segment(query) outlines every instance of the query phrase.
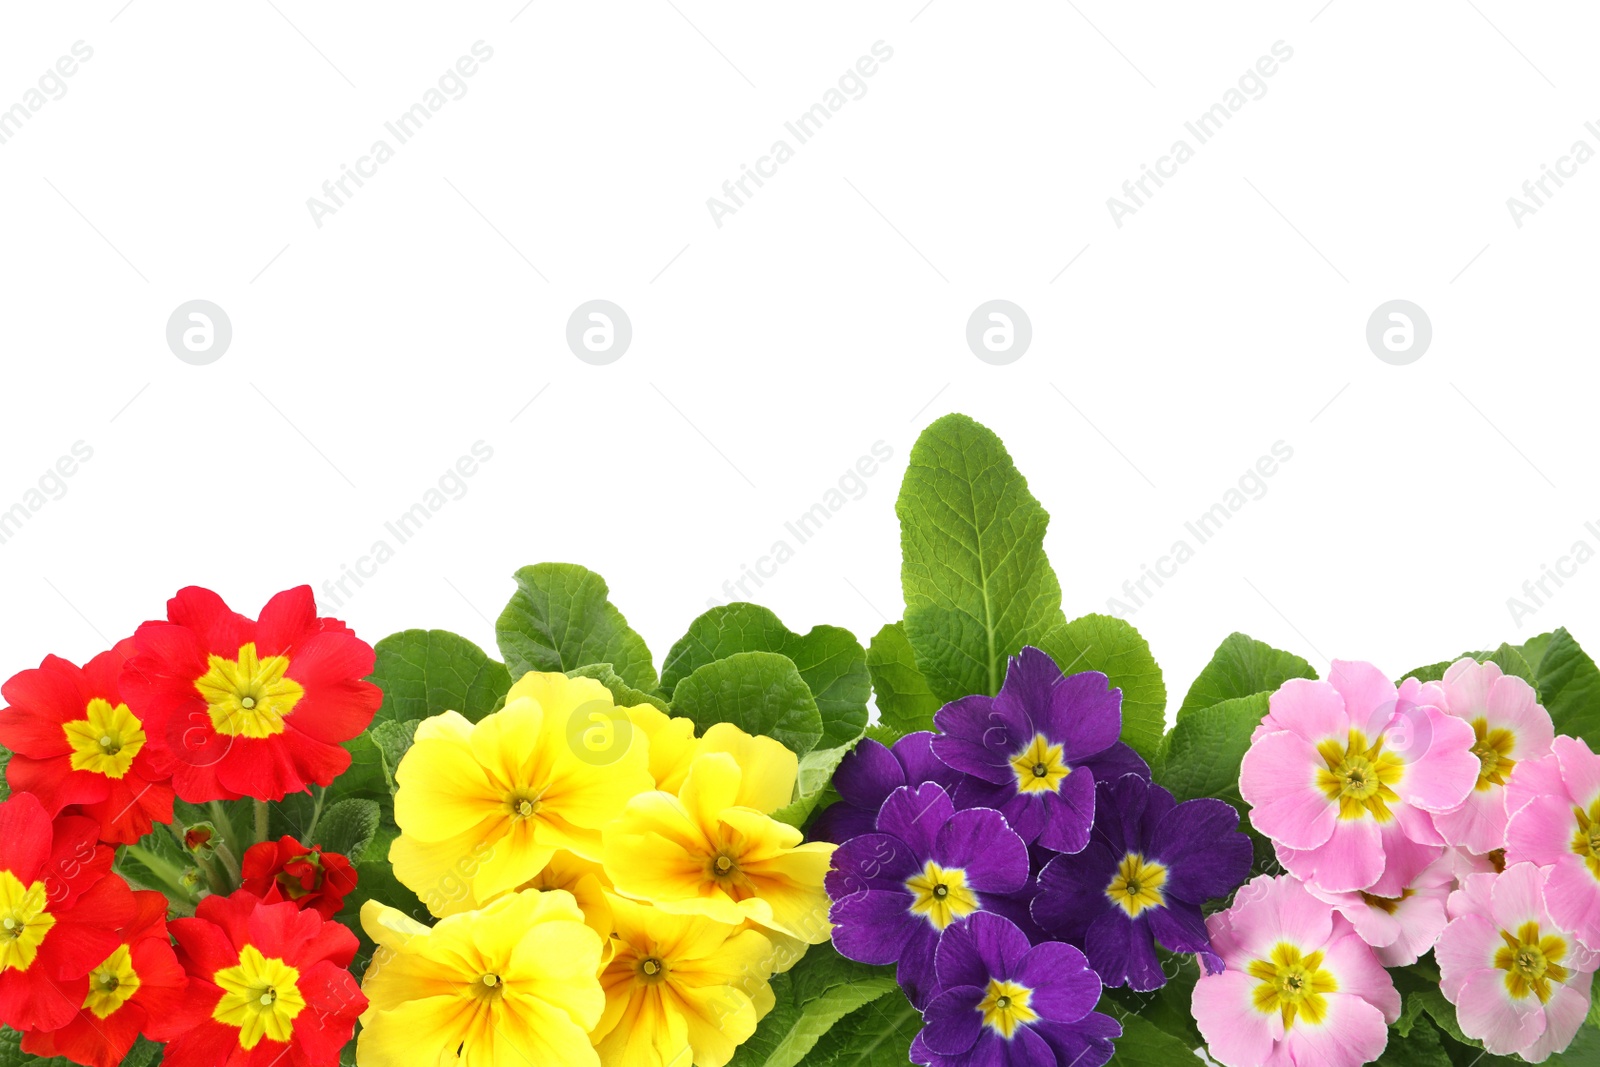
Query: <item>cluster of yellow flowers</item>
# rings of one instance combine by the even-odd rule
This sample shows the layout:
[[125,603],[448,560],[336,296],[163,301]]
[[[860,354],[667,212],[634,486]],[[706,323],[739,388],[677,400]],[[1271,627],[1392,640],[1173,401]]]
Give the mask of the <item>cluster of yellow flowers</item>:
[[619,708],[600,681],[530,672],[512,687],[503,708],[474,724],[453,711],[423,721],[396,774],[395,816],[401,831],[389,851],[395,873],[440,920],[431,928],[373,900],[362,907],[362,925],[378,947],[362,983],[371,1005],[363,1017],[356,1058],[360,1067],[409,1067],[421,1063],[493,1067],[542,1063],[628,1067],[722,1067],[774,1003],[769,978],[830,937],[824,881],[834,846],[803,842],[801,832],[769,816],[791,799],[798,768],[796,755],[775,740],[720,723],[696,739],[693,723],[647,705]]

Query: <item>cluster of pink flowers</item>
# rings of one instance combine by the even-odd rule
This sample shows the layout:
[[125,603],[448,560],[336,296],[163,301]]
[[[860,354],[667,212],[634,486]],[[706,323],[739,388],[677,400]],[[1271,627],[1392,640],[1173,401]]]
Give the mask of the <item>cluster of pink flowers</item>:
[[1227,969],[1197,984],[1192,1009],[1213,1057],[1228,1067],[1313,1063],[1354,1066],[1380,1057],[1402,1002],[1385,968],[1411,965],[1431,951],[1461,1031],[1493,1053],[1539,1062],[1569,1045],[1588,1012],[1593,973],[1600,965],[1600,760],[1581,739],[1555,735],[1552,720],[1527,681],[1464,657],[1434,683],[1408,678],[1397,687],[1369,663],[1334,661],[1328,681],[1290,680],[1275,692],[1241,767],[1240,789],[1255,829],[1271,839],[1286,875],[1259,877],[1239,891],[1231,908],[1208,919],[1212,940]]

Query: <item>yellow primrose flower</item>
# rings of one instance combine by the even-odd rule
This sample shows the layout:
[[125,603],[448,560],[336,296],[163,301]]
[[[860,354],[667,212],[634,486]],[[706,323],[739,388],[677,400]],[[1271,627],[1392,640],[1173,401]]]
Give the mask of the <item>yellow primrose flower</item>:
[[395,815],[401,831],[388,853],[396,874],[439,917],[467,911],[534,878],[561,848],[596,862],[600,859],[600,829],[612,820],[631,796],[651,788],[646,739],[630,729],[614,731],[615,750],[597,751],[585,742],[594,722],[627,721],[604,686],[596,680],[530,672],[511,688],[504,708],[473,724],[453,711],[423,720],[396,773]]
[[744,775],[736,804],[768,814],[791,803],[798,770],[798,759],[793,752],[770,736],[750,735],[731,723],[714,723],[699,740],[694,739],[692,720],[669,716],[649,704],[627,709],[634,726],[649,738],[650,769],[660,791],[678,794],[695,758],[714,751],[732,754],[741,767],[761,767],[760,775]]
[[361,985],[371,1004],[362,1016],[356,1056],[357,1067],[513,1067],[531,1063],[597,1067],[600,1063],[588,1037],[606,1009],[606,997],[596,977],[601,964],[601,938],[583,922],[583,915],[569,893],[528,891],[500,898],[481,910],[442,919],[431,929],[376,901],[367,901],[361,909],[362,927],[378,946]]
[[666,1065],[724,1067],[737,1047],[752,1035],[763,1012],[757,1001],[769,1011],[773,1000],[769,983],[771,944],[763,935],[696,916],[675,915],[645,904],[613,896],[611,903],[614,920],[613,957],[599,977],[606,996],[606,1010],[592,1034],[603,1067],[660,1067]]
[[[564,890],[572,895],[585,917],[586,924],[596,931],[603,941],[608,941],[613,930],[609,890],[612,886],[601,865],[562,850],[555,853],[548,865],[534,878],[520,886],[518,890],[533,889],[544,891]],[[609,944],[606,951],[609,960]]]
[[815,945],[827,940],[831,930],[827,920],[829,901],[823,885],[835,846],[827,843],[803,843],[800,831],[751,808],[736,805],[745,777],[766,775],[770,769],[757,760],[744,767],[726,752],[697,755],[677,796],[659,790],[633,797],[618,820],[604,829],[605,870],[620,894],[649,902],[675,914],[697,914],[732,926],[748,921]]

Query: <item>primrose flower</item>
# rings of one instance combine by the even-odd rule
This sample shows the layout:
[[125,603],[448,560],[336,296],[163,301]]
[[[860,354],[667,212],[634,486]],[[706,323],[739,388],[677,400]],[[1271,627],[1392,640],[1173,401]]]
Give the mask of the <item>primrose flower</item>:
[[44,1058],[63,1056],[90,1067],[115,1067],[123,1061],[142,1031],[148,1031],[149,1024],[175,1008],[185,988],[186,977],[172,950],[165,921],[167,901],[160,892],[135,891],[135,915],[119,933],[122,942],[88,974],[88,991],[76,1015],[64,1027],[48,1032],[34,1031],[22,1035],[21,1052]]
[[398,879],[416,892],[436,916],[466,911],[535,878],[560,848],[596,862],[602,858],[600,830],[620,814],[628,798],[652,787],[644,736],[619,736],[619,749],[600,757],[572,740],[574,723],[581,728],[589,711],[615,715],[610,693],[599,681],[553,673],[528,673],[510,689],[504,707],[474,724],[454,711],[424,719],[396,772],[395,816],[401,832],[388,853]]
[[932,732],[914,732],[899,738],[891,748],[869,738],[864,739],[841,761],[832,782],[842,800],[826,808],[811,825],[810,836],[815,840],[826,840],[841,844],[858,835],[875,831],[878,813],[887,797],[898,788],[934,782],[953,795],[964,776],[949,767],[933,753]]
[[1308,882],[1304,887],[1316,898],[1333,906],[1338,913],[1349,921],[1385,967],[1408,966],[1431,950],[1448,921],[1446,903],[1456,883],[1456,871],[1463,869],[1463,860],[1488,866],[1488,862],[1470,853],[1456,853],[1452,850],[1434,861],[1414,876],[1407,879],[1401,891],[1391,898],[1360,891],[1332,893]]
[[1389,1023],[1400,1017],[1401,999],[1390,978],[1352,926],[1292,878],[1260,876],[1238,891],[1233,907],[1206,920],[1215,948],[1226,964],[1224,972],[1200,976],[1192,995],[1192,1012],[1212,1057],[1226,1067],[1289,1067],[1300,1064],[1352,1067],[1378,1059],[1387,1045]]
[[156,824],[172,822],[174,795],[170,780],[170,759],[159,736],[151,737],[121,697],[119,681],[125,663],[135,652],[131,639],[99,655],[81,668],[59,657],[47,656],[39,668],[19,672],[0,689],[10,706],[0,710],[0,744],[14,752],[5,772],[11,790],[35,794],[52,817],[68,808],[97,820],[102,841],[113,844],[133,844]]
[[192,804],[246,797],[276,801],[313,783],[325,787],[350,766],[351,756],[342,745],[367,728],[383,697],[378,687],[364,680],[374,669],[374,651],[338,620],[318,617],[311,588],[302,586],[274,595],[256,621],[231,611],[216,593],[196,587],[183,588],[168,603],[168,621],[144,622],[133,636],[137,650],[121,676],[121,691],[149,737],[156,738],[173,756],[173,783],[178,797]]
[[1472,726],[1475,738],[1472,751],[1480,763],[1477,781],[1463,804],[1454,810],[1435,814],[1432,822],[1447,842],[1481,854],[1504,847],[1508,815],[1505,788],[1517,763],[1547,756],[1555,734],[1551,717],[1539,703],[1534,689],[1521,678],[1503,674],[1498,664],[1463,658],[1450,665],[1440,684],[1445,693],[1444,711]]
[[1513,811],[1506,833],[1506,863],[1528,861],[1549,869],[1544,894],[1553,921],[1573,932],[1586,948],[1600,952],[1600,759],[1581,738],[1555,737],[1550,756],[1517,764],[1507,790],[1508,807]]
[[167,1042],[162,1067],[208,1067],[285,1062],[308,1067],[334,1067],[367,1001],[346,969],[356,953],[358,941],[347,928],[287,902],[268,904],[242,890],[228,897],[210,896],[200,901],[194,917],[174,920],[167,925],[178,944],[178,958],[189,976],[182,997],[169,1011],[151,1020],[150,1037]]
[[1330,892],[1366,891],[1385,897],[1399,897],[1408,879],[1442,854],[1444,845],[1430,814],[1457,809],[1474,788],[1481,764],[1471,750],[1476,741],[1472,726],[1439,710],[1445,695],[1438,685],[1407,678],[1398,689],[1372,664],[1334,660],[1328,682],[1291,678],[1270,697],[1269,712],[1257,729],[1241,766],[1240,789],[1256,829],[1275,841],[1279,862],[1298,878]]
[[692,720],[669,716],[648,704],[625,709],[635,729],[641,730],[648,739],[650,770],[658,791],[678,794],[697,756],[721,751],[732,756],[742,766],[762,766],[767,773],[743,778],[736,804],[770,814],[791,802],[798,771],[798,757],[782,743],[763,735],[750,735],[731,723],[715,723],[698,739],[694,738]]
[[920,1009],[936,991],[934,955],[942,933],[982,911],[995,911],[996,897],[1021,891],[1029,879],[1029,850],[998,811],[979,807],[958,812],[945,790],[935,783],[897,788],[884,803],[875,833],[859,835],[838,848],[827,880],[836,949],[848,958],[874,965],[898,964],[897,979],[913,1004]]
[[57,1030],[71,1022],[90,993],[89,972],[119,948],[118,930],[133,920],[137,907],[126,882],[111,872],[112,850],[97,843],[99,825],[87,817],[62,816],[53,823],[37,798],[22,792],[0,803],[0,1023],[17,1030]]
[[249,847],[241,860],[242,888],[268,903],[291,901],[301,908],[311,908],[327,919],[333,919],[343,907],[344,898],[356,888],[358,877],[348,858],[340,854],[302,845],[292,836],[283,836],[277,842],[265,841]]
[[431,928],[373,900],[362,905],[362,927],[379,947],[363,978],[363,988],[369,1000],[357,1046],[357,1062],[364,1067],[411,1067],[416,1064],[561,1064],[570,1067],[599,1067],[601,1062],[588,1036],[600,1021],[607,1002],[597,977],[601,966],[601,938],[588,926],[570,893],[525,891],[497,899],[481,910],[445,917]]
[[676,914],[702,916],[731,926],[749,922],[813,945],[829,938],[823,882],[835,846],[823,843],[802,843],[802,832],[738,801],[749,792],[745,779],[779,773],[793,763],[784,761],[775,768],[758,761],[743,765],[725,751],[697,755],[677,795],[659,791],[644,792],[629,800],[621,816],[604,829],[604,869],[619,893]]
[[940,991],[926,1008],[924,1028],[910,1046],[911,1061],[933,1067],[1098,1067],[1109,1061],[1121,1027],[1111,1017],[1094,1012],[1102,987],[1080,950],[1058,941],[1034,945],[1012,923],[997,915],[979,912],[964,924],[950,928],[939,941],[936,963]]
[[1536,1063],[1567,1047],[1588,1012],[1592,979],[1600,957],[1582,948],[1571,930],[1550,915],[1544,874],[1531,863],[1517,863],[1500,874],[1473,874],[1449,899],[1451,920],[1434,949],[1444,995],[1457,1007],[1457,1019],[1463,1033],[1480,1041],[1495,1055],[1517,1055]]
[[933,751],[944,763],[968,776],[954,792],[958,807],[995,807],[1023,839],[1063,853],[1075,853],[1087,844],[1095,810],[1095,783],[1135,772],[1149,778],[1149,767],[1132,749],[1118,740],[1121,729],[1121,690],[1109,688],[1105,674],[1084,672],[1065,677],[1049,655],[1029,646],[1010,660],[999,696],[973,695],[948,703],[934,715],[940,734],[932,740]]
[[676,915],[613,895],[610,902],[614,923],[611,959],[599,975],[606,997],[606,1009],[591,1036],[603,1064],[694,1064],[698,1067],[722,1067],[754,1032],[759,1018],[756,1000],[767,986],[773,949],[770,941],[759,932],[715,922],[700,916]]
[[1083,946],[1090,962],[1107,986],[1127,986],[1143,993],[1166,983],[1153,943],[1157,940],[1170,951],[1200,954],[1210,971],[1219,969],[1200,908],[1209,899],[1228,896],[1248,875],[1254,855],[1248,836],[1238,831],[1238,813],[1231,805],[1215,799],[1193,799],[1178,805],[1169,791],[1133,774],[1097,786],[1095,827],[1088,846],[1077,854],[1054,857],[1043,869],[1032,905],[1033,919],[1051,936]]

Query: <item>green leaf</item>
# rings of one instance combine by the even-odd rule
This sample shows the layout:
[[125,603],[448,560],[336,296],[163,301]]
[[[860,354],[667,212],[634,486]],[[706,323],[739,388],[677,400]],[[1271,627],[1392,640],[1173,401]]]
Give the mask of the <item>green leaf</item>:
[[820,624],[803,635],[790,631],[771,610],[758,605],[740,602],[712,608],[693,621],[688,631],[670,650],[662,669],[661,690],[671,695],[679,683],[700,667],[739,652],[775,652],[791,659],[812,693],[824,723],[824,747],[842,746],[859,737],[867,724],[871,687],[866,653],[849,630]]
[[1177,714],[1179,722],[1190,712],[1228,700],[1276,690],[1290,678],[1317,679],[1317,674],[1307,661],[1297,655],[1279,650],[1236,631],[1224,639],[1188,691]]
[[338,802],[325,810],[318,822],[315,833],[316,842],[323,850],[344,855],[353,862],[365,858],[368,847],[373,841],[380,824],[380,809],[376,802],[364,799],[353,799]]
[[1501,668],[1503,674],[1517,676],[1532,685],[1536,680],[1534,672],[1519,649],[1503,642],[1494,652],[1479,653],[1472,656],[1480,662],[1493,662]]
[[375,646],[376,664],[370,680],[383,690],[384,699],[374,721],[420,719],[453,709],[475,723],[491,711],[511,686],[511,676],[504,665],[492,659],[469,640],[447,631],[413,629],[389,635]]
[[1155,760],[1163,738],[1165,724],[1166,690],[1160,669],[1141,634],[1129,623],[1109,615],[1089,614],[1059,626],[1037,644],[1054,658],[1064,675],[1096,670],[1107,675],[1110,686],[1122,690],[1122,739],[1150,763]]
[[1048,518],[995,433],[963,415],[951,414],[925,428],[913,448],[895,509],[901,524],[906,635],[931,692],[942,702],[971,694],[996,695],[1004,678],[1007,658],[1031,643],[1036,645],[1063,622],[1060,585],[1042,549]]
[[885,744],[909,733],[933,730],[933,716],[943,704],[929,688],[927,679],[918,667],[902,621],[884,626],[873,638],[867,651],[866,658],[879,716],[880,731],[894,735]]
[[1450,1059],[1445,1050],[1438,1030],[1430,1024],[1424,1022],[1410,1029],[1404,1036],[1391,1027],[1387,1047],[1375,1064],[1379,1067],[1452,1067]]
[[[776,1005],[761,1022],[756,1031],[736,1052],[728,1067],[790,1067],[803,1061],[810,1067],[818,1061],[809,1055],[820,1040],[839,1020],[892,993],[900,996],[891,968],[872,968],[843,958],[829,944],[811,947],[789,972],[772,976],[771,983]],[[832,1060],[836,1063],[871,1063],[875,1060]]]
[[1542,703],[1550,713],[1557,733],[1584,738],[1592,749],[1600,749],[1600,670],[1564,627],[1552,633],[1540,659],[1537,674],[1537,689]]
[[371,740],[380,755],[383,774],[391,797],[398,787],[395,778],[400,762],[413,743],[420,719],[401,722],[392,721],[383,723],[370,732]]
[[1534,672],[1537,678],[1537,671],[1550,642],[1554,635],[1548,632],[1530,638],[1521,645],[1517,646],[1525,661]]
[[67,1067],[74,1067],[73,1061],[57,1057],[47,1059],[26,1054],[20,1052],[21,1034],[6,1027],[0,1027],[0,1067]]
[[909,1067],[909,1046],[922,1027],[922,1016],[900,992],[893,992],[870,1002],[838,1022],[818,1041],[804,1061],[806,1067]]
[[668,710],[668,704],[658,696],[634,688],[621,679],[609,663],[602,663],[583,666],[566,672],[569,677],[586,677],[600,681],[611,693],[616,706],[625,708],[648,704],[664,712]]
[[856,741],[846,745],[824,749],[814,749],[800,759],[794,799],[790,804],[772,813],[772,818],[798,828],[803,828],[814,810],[827,793],[834,773],[842,760],[855,746]]
[[1180,718],[1165,742],[1156,777],[1180,801],[1203,797],[1216,797],[1244,809],[1238,789],[1239,772],[1243,756],[1249,749],[1251,736],[1268,711],[1269,693],[1261,692],[1250,696],[1237,697],[1199,708]]
[[634,688],[650,692],[657,690],[657,678],[649,651],[643,639],[629,627],[622,613],[607,600],[608,587],[599,575],[575,564],[545,563],[523,568],[516,573],[517,590],[496,624],[497,640],[512,680],[529,671],[564,672],[592,664],[609,663],[621,679]]
[[[1123,1036],[1115,1041],[1115,1052],[1107,1067],[1171,1067],[1196,1061],[1195,1049],[1186,1042],[1158,1027],[1138,1014],[1126,1012],[1110,1011],[1123,1027]],[[1101,1010],[1105,1009],[1103,1000]]]
[[747,733],[771,736],[802,757],[816,747],[823,736],[822,720],[814,698],[792,661],[780,654],[768,652],[743,652],[703,665],[679,683],[675,690],[671,713],[693,719],[699,734],[718,722],[731,722]]
[[1535,673],[1519,647],[1502,643],[1497,649],[1490,651],[1467,651],[1454,659],[1431,664],[1406,672],[1401,678],[1414,677],[1423,682],[1440,681],[1451,665],[1463,658],[1470,658],[1480,663],[1492,662],[1499,666],[1503,674],[1519,677],[1531,684],[1535,684]]

